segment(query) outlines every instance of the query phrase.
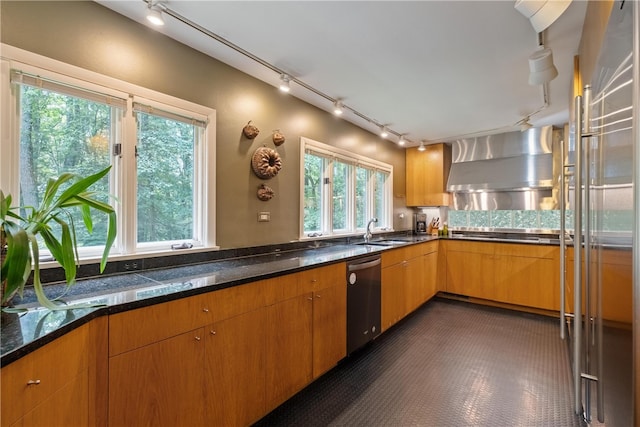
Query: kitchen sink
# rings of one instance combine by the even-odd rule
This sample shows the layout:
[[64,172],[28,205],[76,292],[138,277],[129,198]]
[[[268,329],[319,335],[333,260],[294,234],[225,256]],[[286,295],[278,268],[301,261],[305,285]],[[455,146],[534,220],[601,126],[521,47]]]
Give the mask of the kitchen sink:
[[377,240],[366,242],[360,242],[356,244],[358,245],[363,245],[384,246],[391,246],[410,243],[409,241],[405,240],[381,239],[383,240]]

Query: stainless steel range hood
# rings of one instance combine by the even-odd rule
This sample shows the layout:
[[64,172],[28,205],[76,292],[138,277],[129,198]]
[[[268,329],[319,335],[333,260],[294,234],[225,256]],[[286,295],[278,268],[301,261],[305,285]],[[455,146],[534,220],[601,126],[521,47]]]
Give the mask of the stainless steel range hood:
[[554,160],[553,156],[554,132],[551,126],[528,129],[524,132],[513,132],[470,139],[463,139],[452,142],[452,162],[446,190],[453,193],[453,209],[465,210],[530,209],[552,209],[558,206],[553,196],[554,178]]

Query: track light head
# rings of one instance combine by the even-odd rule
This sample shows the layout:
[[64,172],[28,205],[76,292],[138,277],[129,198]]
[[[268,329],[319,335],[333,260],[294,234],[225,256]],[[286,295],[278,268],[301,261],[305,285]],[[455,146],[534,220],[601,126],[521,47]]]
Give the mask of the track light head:
[[424,145],[424,141],[421,141],[419,147],[418,146],[418,151],[425,151],[426,149]]
[[380,129],[380,136],[383,138],[387,138],[388,136],[388,130],[386,126],[381,126]]
[[281,82],[280,83],[279,87],[280,91],[287,93],[290,91],[290,77],[286,74],[282,73],[280,77]]
[[333,105],[334,106],[333,113],[337,116],[343,115],[344,107],[341,101],[340,100],[336,100]]
[[159,4],[156,0],[150,0],[148,3],[148,8],[146,16],[147,20],[151,23],[156,26],[163,26],[165,23],[162,14],[162,9]]
[[400,135],[398,142],[399,147],[400,146],[404,146],[406,143],[406,139],[405,141],[404,135]]

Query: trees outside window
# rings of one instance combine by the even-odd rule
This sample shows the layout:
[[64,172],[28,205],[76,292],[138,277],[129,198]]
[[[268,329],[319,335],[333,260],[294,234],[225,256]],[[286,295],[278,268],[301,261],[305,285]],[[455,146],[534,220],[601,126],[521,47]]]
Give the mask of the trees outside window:
[[[206,223],[214,215],[207,215],[207,210],[215,209],[215,188],[214,173],[207,170],[215,164],[215,123],[215,111],[132,85],[124,85],[128,92],[100,84],[109,78],[95,74],[96,82],[81,80],[28,66],[29,71],[11,68],[10,61],[2,60],[2,79],[0,83],[0,94],[5,105],[14,105],[9,114],[2,115],[2,125],[16,136],[5,140],[0,162],[3,192],[13,195],[17,205],[38,207],[48,180],[66,172],[87,176],[112,165],[111,172],[91,188],[99,193],[98,200],[111,204],[118,214],[118,234],[112,255],[155,251],[172,251],[172,245],[186,243],[186,247],[214,245],[213,220],[208,228]],[[78,226],[76,232],[81,256],[91,256],[103,250],[108,218],[96,214],[92,234]],[[129,90],[137,90],[156,99],[151,101]],[[81,213],[74,213],[73,223],[82,224]]]
[[303,169],[302,177],[301,238],[360,233],[364,230],[369,219],[374,216],[379,219],[375,229],[392,230],[392,182],[392,166],[381,162],[341,150],[306,138],[302,138],[302,152],[301,161]]

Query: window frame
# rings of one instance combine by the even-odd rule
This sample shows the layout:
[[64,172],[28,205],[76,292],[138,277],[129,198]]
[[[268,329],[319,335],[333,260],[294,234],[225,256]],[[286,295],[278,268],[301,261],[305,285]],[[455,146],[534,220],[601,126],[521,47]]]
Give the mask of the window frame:
[[[121,144],[122,151],[120,156],[112,156],[111,191],[118,196],[118,203],[114,204],[118,220],[118,244],[111,249],[110,260],[185,253],[216,249],[216,184],[215,180],[216,150],[216,110],[165,94],[4,44],[0,44],[2,55],[0,59],[0,112],[0,124],[3,130],[0,136],[0,144],[3,154],[0,158],[0,187],[6,193],[19,194],[19,148],[20,114],[15,84],[11,84],[11,70],[17,70],[62,84],[127,100],[126,107],[118,123],[114,124],[115,142]],[[194,234],[198,233],[191,249],[172,250],[170,244],[186,241],[172,242],[166,241],[159,244],[137,244],[136,203],[136,125],[133,105],[134,101],[177,115],[194,118],[207,124],[202,133],[202,141],[194,141],[198,145],[194,153],[194,193],[196,193],[194,211]],[[80,252],[81,264],[95,262],[101,255],[94,249]],[[42,264],[44,268],[57,266],[52,262]]]
[[[375,198],[376,174],[380,172],[386,173],[388,177],[384,185],[382,201],[385,205],[383,209],[385,216],[373,228],[373,232],[388,231],[393,231],[393,169],[392,165],[310,139],[305,137],[301,137],[300,148],[300,210],[299,239],[304,240],[322,237],[334,237],[354,235],[364,232],[366,226],[358,227],[356,215],[357,210],[356,173],[358,166],[367,170],[367,188],[365,200],[365,218],[370,218],[374,216],[376,211]],[[321,229],[316,232],[305,232],[304,228],[305,212],[305,157],[308,152],[323,159],[323,180],[328,178],[328,188],[322,190]],[[349,187],[346,192],[349,198],[346,208],[349,226],[344,229],[337,230],[333,229],[333,182],[334,160],[349,164],[350,168]]]

